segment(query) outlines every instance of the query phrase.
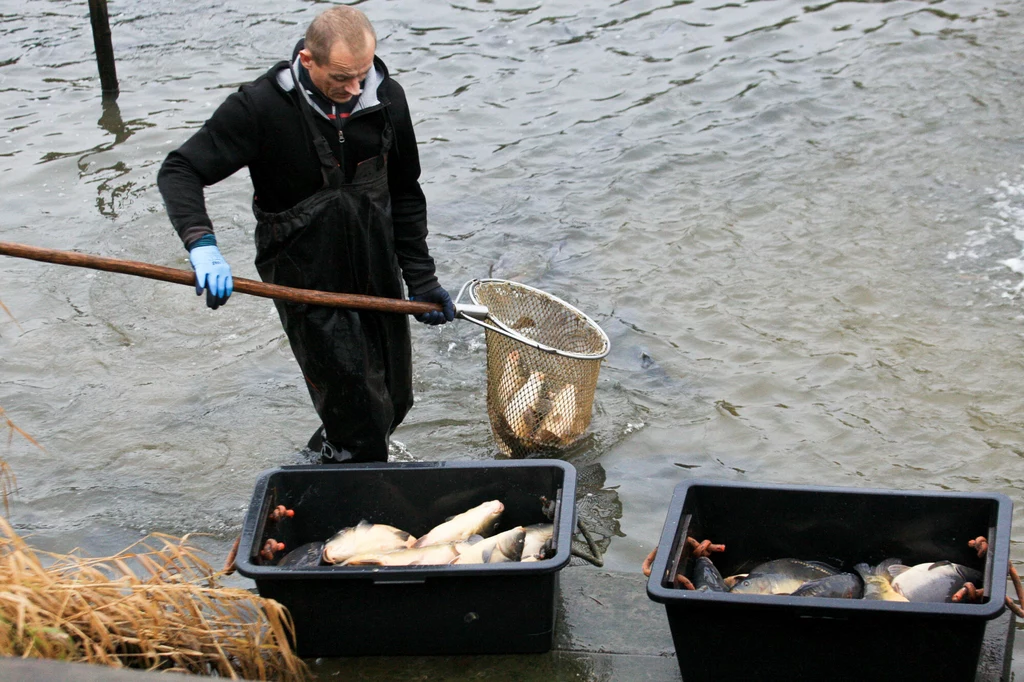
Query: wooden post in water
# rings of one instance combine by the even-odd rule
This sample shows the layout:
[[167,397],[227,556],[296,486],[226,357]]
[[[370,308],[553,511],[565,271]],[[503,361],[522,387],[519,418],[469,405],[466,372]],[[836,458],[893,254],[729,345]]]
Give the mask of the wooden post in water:
[[119,89],[116,72],[106,0],[89,0],[90,15],[96,55],[99,69],[102,90],[104,97],[110,97],[116,99],[119,93]]

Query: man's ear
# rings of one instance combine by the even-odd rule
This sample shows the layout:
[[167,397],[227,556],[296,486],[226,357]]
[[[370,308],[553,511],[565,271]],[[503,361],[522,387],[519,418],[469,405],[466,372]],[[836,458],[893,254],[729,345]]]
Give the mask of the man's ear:
[[303,48],[299,52],[300,61],[303,67],[307,68],[313,63],[313,58],[311,53],[308,49]]

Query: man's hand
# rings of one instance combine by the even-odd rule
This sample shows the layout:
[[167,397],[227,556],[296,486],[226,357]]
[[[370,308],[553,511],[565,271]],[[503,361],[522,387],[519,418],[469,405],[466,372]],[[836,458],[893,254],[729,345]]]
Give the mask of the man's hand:
[[207,305],[212,309],[216,309],[227,302],[233,290],[233,283],[230,266],[225,261],[216,245],[194,246],[189,253],[189,258],[196,275],[196,289],[197,295],[201,295],[205,288],[207,295]]
[[410,296],[410,300],[436,303],[442,306],[443,311],[432,311],[415,315],[415,319],[420,322],[431,325],[435,325],[444,324],[453,320],[455,313],[454,305],[448,292],[443,287],[439,286],[431,290],[421,294]]

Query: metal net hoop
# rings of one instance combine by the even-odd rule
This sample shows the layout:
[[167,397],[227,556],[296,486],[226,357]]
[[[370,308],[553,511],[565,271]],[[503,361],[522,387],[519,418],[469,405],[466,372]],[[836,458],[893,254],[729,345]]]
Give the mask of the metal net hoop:
[[469,292],[474,303],[487,307],[489,321],[495,326],[484,328],[487,351],[487,398],[488,414],[499,449],[510,457],[523,457],[535,453],[569,448],[583,437],[590,423],[600,364],[611,348],[608,337],[591,318],[559,298],[530,286],[506,280],[484,279],[471,282]]

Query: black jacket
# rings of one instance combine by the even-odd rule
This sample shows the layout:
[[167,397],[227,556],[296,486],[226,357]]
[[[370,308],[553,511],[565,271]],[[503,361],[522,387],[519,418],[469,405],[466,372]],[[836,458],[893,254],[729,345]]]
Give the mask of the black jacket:
[[[263,76],[229,96],[198,132],[165,159],[158,175],[158,184],[172,224],[187,247],[204,235],[213,233],[212,223],[206,211],[203,189],[248,166],[254,189],[254,201],[264,212],[284,211],[322,188],[320,165],[302,117],[296,88],[285,90],[277,76],[282,69],[289,70],[289,62],[280,62]],[[388,159],[388,175],[395,235],[395,250],[410,295],[420,294],[437,286],[434,262],[428,252],[426,202],[419,184],[420,166],[413,127],[404,91],[399,84],[390,78],[383,62],[375,56],[374,65],[383,78],[376,92],[379,105],[355,112],[344,125],[344,144],[339,143],[337,127],[324,117],[315,116],[317,126],[330,144],[349,182],[359,162],[379,155],[382,128],[389,119],[396,135]]]

